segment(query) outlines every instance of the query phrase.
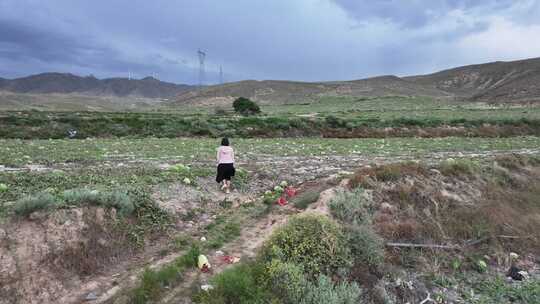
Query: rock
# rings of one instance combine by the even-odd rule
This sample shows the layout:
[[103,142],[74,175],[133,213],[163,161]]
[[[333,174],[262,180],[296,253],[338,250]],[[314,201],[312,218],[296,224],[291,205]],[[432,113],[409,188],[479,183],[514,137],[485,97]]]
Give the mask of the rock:
[[207,241],[206,237],[202,236],[200,239],[201,242],[203,242]]
[[4,239],[7,235],[6,231],[5,230],[0,228],[0,239]]
[[381,212],[389,214],[393,214],[395,212],[397,208],[386,202],[382,202],[384,203],[381,203],[380,208]]
[[517,267],[515,266],[511,266],[506,275],[512,279],[517,281],[521,281],[525,279],[528,275],[527,272],[523,271]]
[[201,290],[206,291],[212,290],[213,288],[213,286],[208,284],[203,285],[201,286]]
[[97,242],[98,244],[104,247],[107,245],[107,241],[105,239],[101,238],[99,238]]
[[90,292],[85,298],[85,301],[92,301],[97,300],[98,297],[97,296],[94,292]]
[[441,175],[441,172],[439,170],[435,169],[430,169],[429,171],[437,175]]

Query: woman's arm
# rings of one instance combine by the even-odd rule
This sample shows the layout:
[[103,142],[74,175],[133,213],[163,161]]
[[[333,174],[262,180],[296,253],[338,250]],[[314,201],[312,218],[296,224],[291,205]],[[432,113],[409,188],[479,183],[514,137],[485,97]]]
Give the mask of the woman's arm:
[[217,152],[216,158],[218,165],[220,161],[220,150],[218,147]]
[[231,154],[232,162],[235,163],[234,149],[231,149]]

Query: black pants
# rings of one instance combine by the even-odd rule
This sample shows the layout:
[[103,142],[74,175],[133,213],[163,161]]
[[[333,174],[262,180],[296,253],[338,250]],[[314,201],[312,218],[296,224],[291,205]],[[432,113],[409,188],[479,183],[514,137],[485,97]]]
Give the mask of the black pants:
[[224,180],[231,180],[231,176],[232,178],[235,174],[235,170],[234,165],[233,163],[228,163],[226,164],[219,164],[217,168],[217,171],[216,182],[220,183]]

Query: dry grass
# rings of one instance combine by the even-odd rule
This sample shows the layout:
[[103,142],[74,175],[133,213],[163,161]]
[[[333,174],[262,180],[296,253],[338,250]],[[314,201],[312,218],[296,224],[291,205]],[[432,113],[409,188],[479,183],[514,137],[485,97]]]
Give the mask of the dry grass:
[[106,214],[101,222],[95,208],[89,208],[84,210],[84,216],[85,226],[83,233],[84,238],[60,250],[51,252],[47,257],[51,265],[60,273],[66,271],[84,276],[95,274],[102,270],[104,266],[108,265],[112,262],[133,252],[133,246],[131,246],[126,235],[113,226],[111,215]]
[[[444,176],[428,175],[426,167],[414,163],[394,164],[361,169],[355,174],[350,183],[351,187],[370,185],[375,189],[374,198],[380,203],[385,202],[396,208],[391,212],[386,212],[382,209],[374,215],[373,222],[376,231],[387,240],[416,243],[463,244],[473,240],[487,239],[489,243],[486,250],[518,251],[539,254],[540,250],[540,186],[540,169],[536,167],[539,163],[537,159],[525,156],[512,155],[497,158],[498,164],[508,170],[508,174],[515,182],[502,184],[497,182],[499,172],[485,169],[480,164],[465,160],[445,162],[438,168]],[[450,191],[459,194],[466,189],[460,188],[465,178],[467,186],[481,193],[480,197],[466,195],[461,198],[443,193],[448,184],[457,185]]]
[[377,165],[369,167],[365,167],[358,170],[350,180],[349,185],[350,187],[355,188],[359,186],[370,189],[372,184],[370,180],[379,181],[381,182],[396,181],[402,177],[407,176],[425,176],[428,172],[427,168],[421,164],[413,162],[408,162],[404,163],[398,163],[379,166]]
[[475,240],[488,237],[494,240],[501,235],[517,237],[511,239],[512,247],[518,245],[525,250],[527,246],[531,249],[540,250],[537,233],[540,229],[540,179],[536,179],[533,183],[521,189],[491,185],[483,189],[483,200],[470,204],[454,201],[448,198],[440,198],[434,201],[431,196],[419,187],[409,187],[403,186],[388,193],[399,208],[398,215],[393,216],[386,214],[378,215],[375,220],[379,233],[389,239],[416,242],[431,242],[442,243],[449,242],[459,244],[469,240]]

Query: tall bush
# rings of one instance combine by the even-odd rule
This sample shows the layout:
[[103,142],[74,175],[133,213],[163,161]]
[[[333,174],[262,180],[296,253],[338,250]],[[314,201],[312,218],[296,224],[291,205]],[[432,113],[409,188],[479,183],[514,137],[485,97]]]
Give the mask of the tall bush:
[[337,270],[349,264],[349,251],[345,237],[340,226],[336,223],[323,215],[311,214],[293,216],[286,225],[275,231],[263,247],[262,254],[262,258],[268,262],[277,259],[296,264],[302,267],[307,274],[314,277],[321,273],[329,274],[337,272]]
[[235,111],[236,112],[244,115],[248,115],[260,113],[260,107],[253,101],[247,98],[242,97],[238,97],[233,103],[233,107]]

